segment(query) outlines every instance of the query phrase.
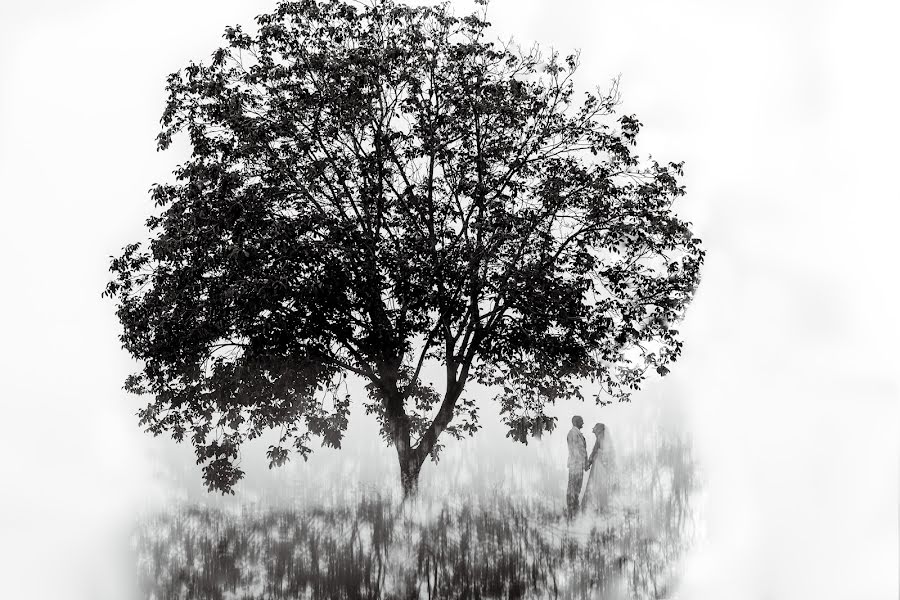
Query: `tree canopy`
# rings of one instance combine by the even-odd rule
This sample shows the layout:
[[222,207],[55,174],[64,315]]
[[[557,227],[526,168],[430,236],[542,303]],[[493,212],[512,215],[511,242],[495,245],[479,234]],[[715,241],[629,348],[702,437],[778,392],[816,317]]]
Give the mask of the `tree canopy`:
[[[282,433],[268,453],[272,467],[286,461],[292,448],[307,457],[314,437],[338,448],[348,423],[350,401],[345,378],[356,375],[367,382],[366,409],[378,417],[385,440],[396,447],[404,490],[413,490],[422,462],[439,451],[439,435],[470,435],[478,429],[478,403],[462,394],[468,380],[492,386],[511,437],[519,441],[556,426],[545,407],[557,401],[582,397],[582,386],[591,381],[597,402],[627,400],[651,371],[664,375],[683,347],[674,327],[694,294],[704,254],[699,241],[671,207],[682,193],[682,164],[641,161],[634,150],[641,124],[633,115],[616,116],[617,90],[575,92],[576,58],[491,40],[484,15],[455,16],[447,6],[411,7],[384,0],[365,6],[334,0],[302,0],[280,3],[272,13],[258,17],[254,33],[227,27],[224,47],[170,76],[158,147],[165,150],[180,132],[188,138],[192,155],[174,171],[174,182],[155,185],[150,192],[159,210],[147,220],[150,242],[131,244],[110,264],[113,277],[105,292],[117,300],[123,345],[141,364],[141,370],[127,379],[126,390],[153,398],[138,416],[149,432],[191,439],[208,488],[228,492],[242,476],[237,459],[241,443],[274,428]],[[423,365],[439,363],[444,379],[439,385],[423,379]]]

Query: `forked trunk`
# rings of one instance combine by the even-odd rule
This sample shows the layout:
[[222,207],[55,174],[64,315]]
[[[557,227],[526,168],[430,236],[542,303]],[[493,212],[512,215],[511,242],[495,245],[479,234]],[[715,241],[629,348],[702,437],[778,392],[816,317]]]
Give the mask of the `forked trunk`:
[[402,400],[397,400],[388,406],[389,410],[393,408],[393,439],[397,452],[400,470],[401,484],[404,499],[414,497],[418,491],[418,477],[425,459],[430,456],[436,444],[438,438],[451,421],[456,402],[462,392],[462,385],[455,385],[445,398],[434,420],[420,438],[417,446],[413,448],[410,443],[410,431],[409,420],[402,410]]

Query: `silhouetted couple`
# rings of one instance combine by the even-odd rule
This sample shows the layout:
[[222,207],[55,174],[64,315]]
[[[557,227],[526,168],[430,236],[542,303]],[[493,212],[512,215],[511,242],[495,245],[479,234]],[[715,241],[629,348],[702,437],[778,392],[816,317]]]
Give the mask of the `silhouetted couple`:
[[[573,426],[567,435],[568,453],[568,463],[567,514],[570,518],[576,515],[580,507],[586,511],[603,512],[609,509],[609,497],[614,481],[614,457],[611,443],[604,424],[598,422],[592,430],[596,437],[591,453],[587,454],[586,441],[581,431],[584,422],[581,416],[576,415],[572,419]],[[590,471],[583,497],[579,503],[585,471]]]

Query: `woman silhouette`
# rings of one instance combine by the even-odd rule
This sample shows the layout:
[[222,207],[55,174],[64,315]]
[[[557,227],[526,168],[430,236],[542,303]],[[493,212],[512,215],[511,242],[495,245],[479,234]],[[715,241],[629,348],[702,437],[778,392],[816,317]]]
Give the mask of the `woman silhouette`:
[[588,458],[586,467],[590,470],[582,502],[582,506],[585,511],[604,512],[609,509],[609,498],[615,483],[615,467],[614,454],[610,437],[603,423],[597,423],[592,430],[596,437],[593,448]]

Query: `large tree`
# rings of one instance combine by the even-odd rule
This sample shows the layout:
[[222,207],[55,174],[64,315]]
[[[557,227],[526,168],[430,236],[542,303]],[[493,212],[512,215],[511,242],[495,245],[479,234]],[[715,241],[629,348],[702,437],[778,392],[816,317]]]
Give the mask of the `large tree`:
[[[128,391],[153,397],[138,416],[149,432],[191,438],[209,490],[230,491],[243,474],[236,463],[241,443],[275,427],[282,435],[267,453],[272,466],[285,462],[292,447],[306,458],[314,436],[339,447],[349,414],[348,375],[366,381],[366,409],[378,416],[385,440],[396,448],[404,493],[413,492],[425,458],[438,456],[440,435],[464,436],[478,430],[476,400],[462,396],[466,383],[475,380],[492,388],[511,437],[520,441],[556,425],[544,410],[554,401],[579,397],[586,383],[597,401],[627,400],[651,369],[663,375],[682,349],[675,328],[696,288],[704,252],[688,226],[671,212],[674,199],[682,195],[681,164],[640,161],[633,149],[640,124],[634,116],[615,116],[617,90],[576,93],[573,81],[578,59],[491,41],[483,15],[455,16],[446,6],[411,7],[384,0],[365,7],[336,0],[305,0],[280,3],[274,12],[258,17],[255,33],[226,28],[226,44],[204,64],[192,64],[170,76],[158,148],[167,149],[178,132],[186,133],[193,153],[174,173],[175,182],[152,187],[158,212],[147,221],[150,243],[129,245],[112,263],[107,294],[117,298],[123,345],[143,366],[125,382]],[[440,382],[425,377],[429,364],[440,364]]]

